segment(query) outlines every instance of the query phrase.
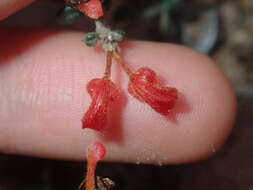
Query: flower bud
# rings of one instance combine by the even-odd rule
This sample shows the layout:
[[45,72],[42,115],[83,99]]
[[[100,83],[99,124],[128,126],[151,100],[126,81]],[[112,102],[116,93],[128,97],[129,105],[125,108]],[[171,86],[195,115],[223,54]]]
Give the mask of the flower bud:
[[96,166],[98,161],[103,160],[106,154],[106,150],[105,146],[101,143],[100,142],[96,142],[90,145],[89,146],[87,150],[87,170],[86,179],[85,190],[95,190],[95,174]]
[[162,86],[158,83],[156,73],[152,70],[146,67],[145,67],[138,69],[135,73],[131,75],[130,82],[128,88],[129,93],[133,96],[139,100],[148,104],[156,111],[160,113],[160,114],[167,115],[173,108],[177,99],[177,89],[168,87],[164,87]]
[[78,6],[78,9],[82,12],[86,14],[88,16],[93,19],[98,19],[104,15],[103,10],[102,5],[100,0],[90,0],[87,2],[80,2]]

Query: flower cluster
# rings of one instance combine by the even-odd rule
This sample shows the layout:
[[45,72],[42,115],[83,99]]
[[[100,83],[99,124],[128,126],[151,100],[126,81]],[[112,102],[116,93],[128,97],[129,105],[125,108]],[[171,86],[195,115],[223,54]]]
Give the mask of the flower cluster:
[[[133,73],[129,68],[122,60],[120,56],[117,52],[111,52],[112,57],[119,63],[129,76],[129,80],[128,91],[132,96],[136,98],[142,102],[146,103],[152,107],[155,111],[163,115],[168,115],[173,108],[177,99],[178,94],[176,88],[166,87],[161,86],[158,81],[156,73],[148,67],[143,67],[139,69]],[[109,103],[119,96],[119,90],[112,81],[105,77],[102,79],[94,79],[89,82],[87,86],[88,92],[92,98],[92,102],[88,110],[83,118],[83,128],[89,128],[98,131],[102,131],[106,128],[107,120],[107,112]]]

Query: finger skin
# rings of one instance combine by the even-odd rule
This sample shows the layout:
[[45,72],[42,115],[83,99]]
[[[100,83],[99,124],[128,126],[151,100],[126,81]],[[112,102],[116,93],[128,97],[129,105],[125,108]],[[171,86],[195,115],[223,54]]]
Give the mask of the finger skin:
[[30,4],[33,0],[0,0],[0,20],[2,20],[9,16],[10,15],[21,9]]
[[169,117],[165,117],[152,110],[149,106],[138,101],[127,93],[128,76],[114,63],[111,78],[120,88],[124,95],[111,105],[110,122],[107,133],[101,136],[89,129],[81,130],[81,119],[91,100],[86,91],[86,83],[91,79],[102,77],[105,65],[105,55],[96,48],[85,47],[81,41],[85,35],[77,32],[25,30],[20,31],[0,30],[1,43],[0,47],[1,51],[6,53],[0,60],[0,151],[5,153],[29,155],[34,156],[60,159],[83,160],[87,145],[96,140],[104,142],[108,149],[107,160],[111,161],[174,164],[189,162],[206,158],[218,150],[228,136],[232,128],[235,116],[236,103],[233,91],[227,80],[217,66],[207,57],[190,49],[176,45],[146,42],[126,42],[122,48],[124,57],[127,63],[135,70],[140,67],[147,66],[156,71],[161,78],[161,82],[168,86],[176,87],[180,93],[178,102],[174,110]]

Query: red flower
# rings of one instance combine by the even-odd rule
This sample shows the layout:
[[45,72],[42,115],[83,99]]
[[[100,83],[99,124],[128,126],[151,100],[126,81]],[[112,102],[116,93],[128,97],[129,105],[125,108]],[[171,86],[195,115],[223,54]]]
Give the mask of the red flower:
[[119,94],[118,88],[109,80],[105,79],[94,79],[89,82],[87,86],[87,90],[92,99],[92,102],[88,110],[84,116],[82,120],[83,124],[83,128],[88,128],[93,129],[98,131],[102,131],[106,126],[107,122],[107,114],[109,102],[114,100]]
[[158,84],[156,73],[152,70],[146,67],[145,67],[138,69],[135,73],[131,75],[130,82],[128,88],[129,93],[133,96],[141,101],[145,102],[151,106],[154,110],[164,115],[166,115],[171,111],[174,106],[177,99],[177,90],[174,88],[166,87],[162,87],[162,86]]
[[79,10],[84,13],[88,16],[93,19],[97,19],[103,16],[103,10],[102,5],[100,1],[101,0],[90,0],[87,2],[82,2],[84,3],[80,2],[80,4],[78,6]]
[[95,172],[96,166],[98,161],[103,160],[106,154],[106,150],[105,146],[101,143],[100,142],[96,142],[90,145],[89,146],[87,150],[87,170],[86,179],[85,190],[95,190]]

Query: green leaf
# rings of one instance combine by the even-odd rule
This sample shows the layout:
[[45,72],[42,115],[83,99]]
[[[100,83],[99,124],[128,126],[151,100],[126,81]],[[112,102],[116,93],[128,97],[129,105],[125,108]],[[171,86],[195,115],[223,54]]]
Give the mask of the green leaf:
[[98,38],[99,38],[97,33],[95,32],[91,32],[87,34],[84,41],[87,46],[95,46],[97,44]]

